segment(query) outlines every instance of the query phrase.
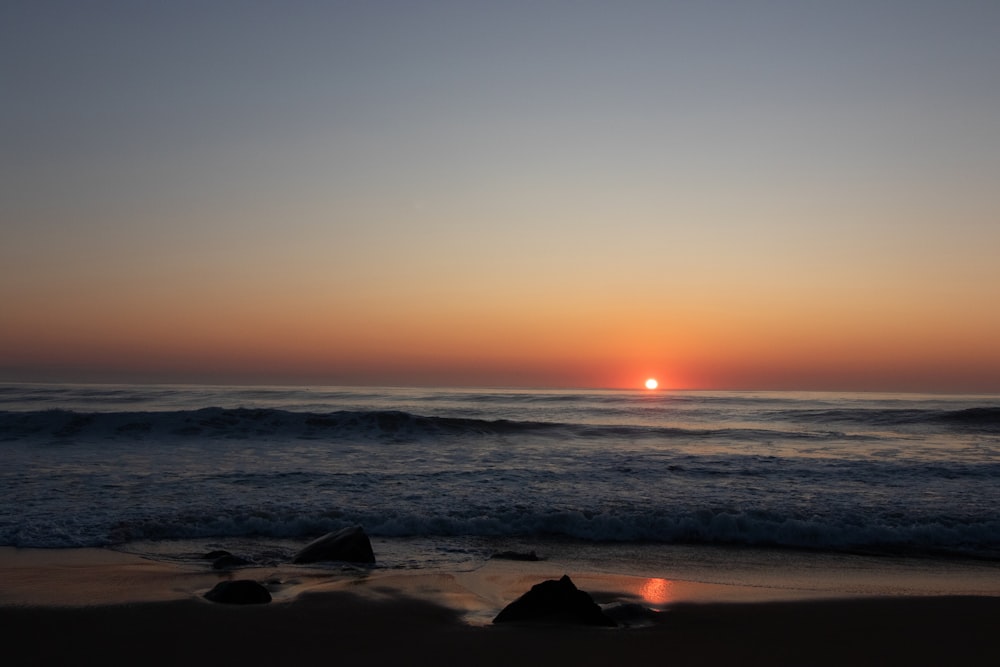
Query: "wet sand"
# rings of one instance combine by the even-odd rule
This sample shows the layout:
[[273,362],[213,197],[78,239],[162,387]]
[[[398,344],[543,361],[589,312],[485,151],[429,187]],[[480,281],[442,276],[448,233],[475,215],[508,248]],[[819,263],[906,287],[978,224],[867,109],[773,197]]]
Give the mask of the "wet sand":
[[[540,574],[515,564],[462,573],[386,573],[345,575],[304,568],[261,571],[251,569],[224,574],[98,550],[47,551],[0,549],[0,621],[8,664],[206,665],[360,661],[370,665],[651,664],[690,665],[980,665],[995,664],[1000,651],[1000,596],[872,596],[867,598],[770,600],[766,591],[729,591],[728,598],[715,587],[595,573],[568,573],[601,604],[634,603],[652,611],[631,627],[495,626],[487,622],[513,595]],[[207,603],[200,594],[225,577],[258,579],[273,590],[275,601],[268,605],[236,606]]]

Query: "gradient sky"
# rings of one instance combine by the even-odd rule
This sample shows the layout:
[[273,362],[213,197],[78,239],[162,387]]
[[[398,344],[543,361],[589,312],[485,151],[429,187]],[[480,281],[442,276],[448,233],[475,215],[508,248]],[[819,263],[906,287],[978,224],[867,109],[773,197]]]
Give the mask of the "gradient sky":
[[672,388],[1000,391],[1000,2],[959,0],[391,2],[59,2],[6,0],[0,14],[0,380],[606,387],[638,387],[647,375]]

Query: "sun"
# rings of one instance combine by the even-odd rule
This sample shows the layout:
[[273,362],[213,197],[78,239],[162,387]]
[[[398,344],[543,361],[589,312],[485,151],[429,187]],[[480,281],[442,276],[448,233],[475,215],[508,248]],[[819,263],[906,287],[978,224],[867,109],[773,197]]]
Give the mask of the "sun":
[[658,381],[654,378],[650,378],[645,381],[645,385],[646,389],[651,390],[657,389],[658,385]]

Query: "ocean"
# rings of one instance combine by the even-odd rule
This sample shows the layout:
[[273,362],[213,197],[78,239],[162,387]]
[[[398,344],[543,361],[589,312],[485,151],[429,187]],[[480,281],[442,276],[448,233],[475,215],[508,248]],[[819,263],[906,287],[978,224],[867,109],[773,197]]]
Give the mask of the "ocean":
[[554,557],[644,563],[646,567],[693,569],[723,554],[766,554],[762,562],[773,564],[792,554],[818,554],[825,558],[907,559],[918,563],[969,562],[997,574],[1000,558],[1000,396],[762,392],[502,390],[383,388],[144,386],[0,384],[0,547],[105,547],[177,559],[205,547],[235,545],[259,562],[283,559],[314,536],[351,525],[361,525],[372,538],[382,567],[461,567],[503,550],[535,550]]

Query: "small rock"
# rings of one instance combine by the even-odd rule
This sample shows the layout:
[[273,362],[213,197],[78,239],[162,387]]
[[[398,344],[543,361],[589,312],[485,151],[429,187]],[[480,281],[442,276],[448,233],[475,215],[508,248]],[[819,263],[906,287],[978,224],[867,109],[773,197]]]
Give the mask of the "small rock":
[[226,604],[261,604],[271,602],[272,598],[267,589],[257,582],[252,580],[235,580],[233,581],[224,581],[219,583],[203,596],[207,599],[214,602]]
[[214,550],[202,555],[202,558],[208,560],[215,560],[221,557],[225,556],[229,556],[233,555],[228,551],[224,550]]
[[494,619],[492,623],[521,622],[563,623],[602,626],[617,626],[616,622],[605,614],[587,593],[578,589],[568,576],[564,575],[560,580],[548,580],[534,586],[529,591],[507,606]]
[[375,559],[369,538],[360,525],[327,534],[310,543],[295,555],[292,563],[309,563],[321,561],[340,561],[352,563],[360,563],[375,564]]

